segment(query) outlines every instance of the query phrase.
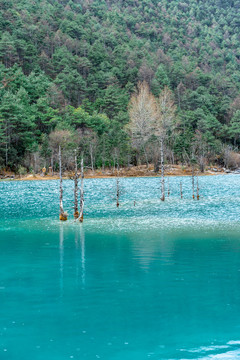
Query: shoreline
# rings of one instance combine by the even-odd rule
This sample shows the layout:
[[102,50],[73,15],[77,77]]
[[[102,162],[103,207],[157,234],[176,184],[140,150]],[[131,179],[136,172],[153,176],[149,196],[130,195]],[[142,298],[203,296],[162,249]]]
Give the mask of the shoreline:
[[[85,179],[112,178],[120,177],[124,178],[135,177],[157,177],[161,176],[161,172],[155,173],[152,165],[147,169],[145,165],[140,166],[133,166],[129,168],[121,168],[117,173],[117,170],[106,169],[105,171],[99,170],[94,171],[87,169],[84,176]],[[0,181],[34,181],[59,180],[59,174],[55,173],[52,175],[37,174],[33,174],[29,173],[25,175],[17,175],[11,172],[7,172],[0,177]],[[192,171],[191,167],[187,166],[175,165],[166,165],[165,170],[165,176],[192,176]],[[233,172],[227,171],[220,167],[207,167],[203,174],[197,168],[194,175],[203,176],[226,175]],[[74,173],[70,171],[64,172],[63,177],[64,180],[73,178]]]

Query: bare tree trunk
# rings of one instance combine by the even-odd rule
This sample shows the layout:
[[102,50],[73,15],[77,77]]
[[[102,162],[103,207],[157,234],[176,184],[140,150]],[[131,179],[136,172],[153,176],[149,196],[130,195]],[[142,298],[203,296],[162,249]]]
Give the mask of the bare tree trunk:
[[160,140],[161,150],[161,191],[162,195],[161,196],[161,200],[164,201],[165,199],[165,186],[164,169],[164,153],[163,144],[163,140],[162,136]]
[[194,190],[195,190],[194,175],[194,168],[192,165],[192,198],[195,199]]
[[183,198],[182,185],[182,181],[180,181],[180,192],[181,200]]
[[117,160],[117,165],[116,163],[117,168],[117,172],[116,187],[116,205],[118,208],[120,204],[119,203],[120,192],[120,188],[119,184],[120,186],[119,171],[119,166],[118,157]]
[[52,173],[52,177],[53,175],[54,170],[53,159],[53,154],[51,157],[51,161]]
[[149,165],[147,153],[144,145],[143,144],[143,149],[145,157],[145,158],[147,165],[147,169],[149,169]]
[[93,153],[93,147],[91,143],[90,145],[90,152],[91,164],[91,168],[94,173],[94,168]]
[[174,151],[171,152],[172,158],[172,165],[176,164],[175,163]]
[[198,201],[200,197],[199,194],[199,189],[198,176],[198,171],[197,173],[197,199]]
[[204,172],[204,156],[202,156],[204,155],[200,156],[200,162],[199,160],[200,166],[200,170],[203,174]]
[[154,172],[157,173],[159,172],[159,160],[158,159],[154,161]]
[[113,174],[115,171],[115,156],[113,156]]
[[81,180],[80,197],[80,210],[79,221],[82,222],[83,222],[83,217],[84,201],[84,174],[83,157],[81,160]]
[[119,182],[119,177],[117,177],[116,182],[116,206],[119,207],[119,199],[120,195]]
[[36,153],[33,154],[34,164],[34,172],[36,175],[37,170],[36,172]]
[[75,166],[74,183],[74,216],[75,220],[79,217],[78,206],[78,176],[77,159],[77,153],[75,149]]
[[62,161],[61,150],[61,146],[59,146],[59,168],[60,184],[60,214],[59,219],[62,221],[66,221],[67,219],[67,213],[64,212],[63,207],[63,194],[62,177]]
[[169,177],[167,178],[168,182],[168,198],[170,195],[170,188],[169,181]]

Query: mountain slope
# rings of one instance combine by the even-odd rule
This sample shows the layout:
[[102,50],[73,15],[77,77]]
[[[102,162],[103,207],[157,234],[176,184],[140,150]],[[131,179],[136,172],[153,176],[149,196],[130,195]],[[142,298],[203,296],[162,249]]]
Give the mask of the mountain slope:
[[[101,152],[102,135],[98,127],[104,128],[102,133],[112,134],[107,156],[111,157],[114,148],[118,147],[123,159],[127,140],[123,129],[128,120],[127,107],[131,93],[135,90],[138,81],[147,81],[156,96],[166,84],[174,93],[175,101],[178,106],[179,124],[178,144],[173,150],[180,159],[183,150],[189,151],[189,145],[196,131],[200,132],[211,149],[220,150],[221,143],[238,144],[240,133],[240,94],[240,1],[203,0],[176,1],[157,1],[153,0],[143,1],[50,1],[2,0],[0,6],[0,58],[2,63],[0,76],[1,88],[0,119],[2,123],[0,134],[1,141],[0,148],[3,165],[13,165],[21,162],[27,152],[33,152],[44,143],[42,134],[48,135],[56,126],[76,128],[88,126],[98,135],[98,152]],[[78,121],[73,120],[74,108],[81,107],[82,111],[78,113]],[[106,127],[101,114],[105,114],[110,119]],[[6,142],[9,150],[6,161]],[[92,118],[100,115],[97,121]]]

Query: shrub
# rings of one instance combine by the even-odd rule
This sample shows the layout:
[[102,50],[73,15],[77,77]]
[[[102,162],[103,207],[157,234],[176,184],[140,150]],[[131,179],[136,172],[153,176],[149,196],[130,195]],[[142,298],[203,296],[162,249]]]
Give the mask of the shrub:
[[20,165],[18,169],[18,174],[21,176],[26,174],[27,173],[27,169],[24,167]]

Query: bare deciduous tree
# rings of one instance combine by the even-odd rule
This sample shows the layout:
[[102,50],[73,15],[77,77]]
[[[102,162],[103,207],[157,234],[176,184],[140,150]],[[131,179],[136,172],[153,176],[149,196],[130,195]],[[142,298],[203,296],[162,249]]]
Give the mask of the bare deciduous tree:
[[98,144],[98,137],[97,135],[92,129],[88,128],[84,128],[82,129],[78,129],[78,131],[77,132],[80,139],[80,146],[83,152],[86,154],[88,153],[90,158],[90,167],[93,172],[94,172],[95,168],[95,163],[96,155]]
[[193,150],[195,154],[192,154],[195,156],[199,166],[201,172],[204,173],[204,169],[206,164],[207,144],[203,137],[203,134],[198,130],[197,130],[194,137],[194,141],[195,145]]
[[146,82],[138,83],[138,88],[137,93],[133,94],[130,100],[129,107],[130,122],[128,126],[132,137],[132,143],[139,151],[143,150],[146,161],[148,167],[149,163],[148,156],[146,149],[146,144],[153,133],[154,124],[156,120],[157,110],[156,99],[151,93],[148,85]]
[[169,87],[164,87],[158,98],[156,102],[157,106],[157,116],[155,117],[154,130],[154,135],[159,139],[161,159],[161,200],[164,201],[165,199],[165,193],[164,164],[164,142],[166,137],[168,133],[173,127],[174,122],[176,114],[176,107],[174,103],[172,92],[167,88]]
[[79,140],[76,136],[76,134],[74,134],[68,130],[56,130],[52,132],[51,132],[49,136],[49,144],[52,151],[53,159],[57,160],[57,157],[59,146],[61,146],[62,154],[62,164],[63,168],[69,167],[69,164],[72,164],[72,170],[74,167],[74,162],[73,149],[75,149],[79,142]]

